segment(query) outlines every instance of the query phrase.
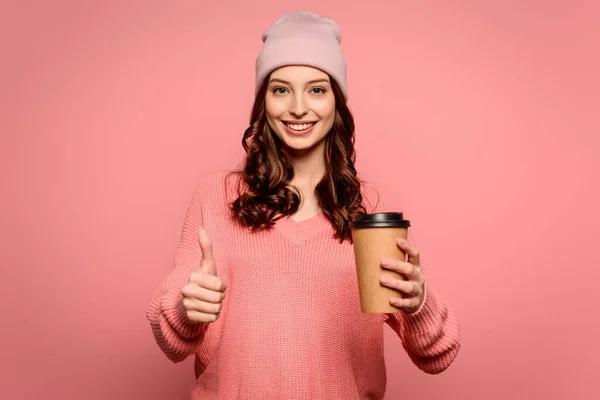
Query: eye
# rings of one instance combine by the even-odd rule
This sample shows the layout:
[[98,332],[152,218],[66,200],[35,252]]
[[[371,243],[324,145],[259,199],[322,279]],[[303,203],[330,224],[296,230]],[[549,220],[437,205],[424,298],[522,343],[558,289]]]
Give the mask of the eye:
[[287,91],[287,89],[282,87],[277,87],[272,90],[272,92],[275,94],[285,94]]
[[316,87],[318,88],[315,88],[311,89],[311,93],[312,92],[315,94],[324,94],[326,92],[324,88]]

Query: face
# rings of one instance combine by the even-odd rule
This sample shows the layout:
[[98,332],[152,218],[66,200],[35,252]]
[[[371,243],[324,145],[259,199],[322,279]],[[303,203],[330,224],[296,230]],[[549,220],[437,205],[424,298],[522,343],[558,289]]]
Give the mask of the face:
[[324,72],[315,68],[304,66],[286,66],[273,71],[270,77],[265,101],[267,118],[272,131],[280,139],[288,153],[295,154],[303,154],[309,151],[324,149],[325,138],[333,126],[336,112],[334,95],[332,89],[329,76]]

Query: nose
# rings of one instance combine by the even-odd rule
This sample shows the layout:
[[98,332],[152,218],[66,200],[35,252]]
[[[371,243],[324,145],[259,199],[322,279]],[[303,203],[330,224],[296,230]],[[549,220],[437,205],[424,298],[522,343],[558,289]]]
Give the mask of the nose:
[[308,112],[308,108],[305,102],[304,98],[303,93],[298,93],[293,97],[292,104],[291,103],[290,108],[289,112],[296,117],[300,117],[304,115]]

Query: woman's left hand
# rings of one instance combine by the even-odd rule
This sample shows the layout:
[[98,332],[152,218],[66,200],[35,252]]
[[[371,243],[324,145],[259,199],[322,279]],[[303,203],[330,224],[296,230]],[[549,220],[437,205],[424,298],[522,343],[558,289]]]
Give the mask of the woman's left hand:
[[407,241],[403,239],[399,239],[397,244],[408,256],[408,261],[401,260],[383,259],[381,263],[382,267],[396,272],[404,276],[407,280],[402,280],[387,276],[381,277],[381,284],[392,289],[402,292],[405,296],[401,298],[394,297],[390,299],[390,304],[408,313],[412,313],[418,310],[424,299],[424,287],[425,283],[420,264],[420,258],[418,249]]

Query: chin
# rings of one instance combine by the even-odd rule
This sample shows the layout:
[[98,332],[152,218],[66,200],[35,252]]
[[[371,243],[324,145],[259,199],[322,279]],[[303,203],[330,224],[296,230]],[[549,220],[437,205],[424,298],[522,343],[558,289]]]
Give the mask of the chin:
[[306,152],[317,148],[322,146],[319,145],[324,144],[325,136],[318,140],[315,140],[311,138],[292,138],[283,136],[286,138],[282,141],[286,148],[292,151],[301,152]]

